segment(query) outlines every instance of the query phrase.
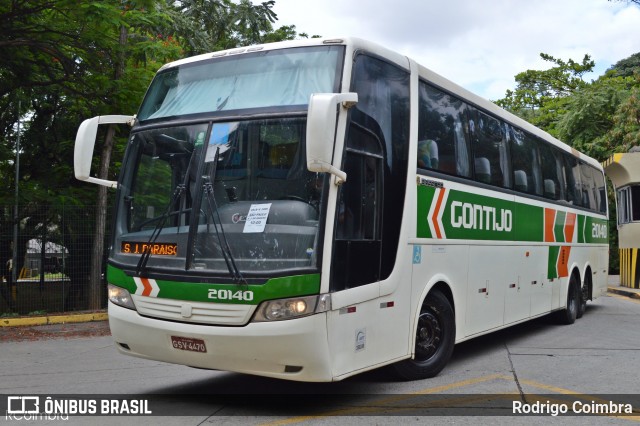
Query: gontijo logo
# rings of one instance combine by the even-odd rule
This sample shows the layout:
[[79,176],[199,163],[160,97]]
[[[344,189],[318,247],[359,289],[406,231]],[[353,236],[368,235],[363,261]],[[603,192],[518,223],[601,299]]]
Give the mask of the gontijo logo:
[[483,205],[468,203],[463,203],[459,201],[453,201],[451,204],[451,225],[455,228],[475,229],[502,232],[511,232],[513,225],[513,214],[511,210],[507,209],[498,209],[494,207]]
[[454,238],[477,239],[504,239],[514,230],[514,203],[494,198],[475,195],[458,191],[453,191],[443,187],[436,187],[429,185],[423,185],[419,190],[419,203],[428,203],[428,213],[425,221],[428,226],[428,234],[423,236],[440,239]]
[[606,218],[574,212],[567,208],[555,208],[540,206],[530,202],[504,197],[493,197],[475,193],[446,188],[421,177],[418,182],[417,219],[417,234],[418,238],[500,241],[518,241],[574,244],[608,244],[608,228]]

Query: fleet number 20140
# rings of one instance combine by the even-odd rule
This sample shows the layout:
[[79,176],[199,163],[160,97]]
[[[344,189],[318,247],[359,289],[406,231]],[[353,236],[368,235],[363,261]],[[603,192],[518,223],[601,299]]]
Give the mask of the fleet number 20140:
[[208,296],[209,299],[220,300],[228,300],[249,301],[253,301],[254,297],[253,291],[249,291],[222,289],[209,289]]

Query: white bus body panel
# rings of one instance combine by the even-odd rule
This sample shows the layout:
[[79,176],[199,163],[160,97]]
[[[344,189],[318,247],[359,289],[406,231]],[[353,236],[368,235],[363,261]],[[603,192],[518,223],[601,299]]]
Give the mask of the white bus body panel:
[[[243,327],[226,327],[190,324],[160,320],[140,316],[134,311],[109,303],[108,310],[111,332],[117,348],[121,353],[138,357],[208,369],[216,369],[300,381],[331,381],[333,377],[329,362],[330,358],[327,337],[326,314],[319,314],[294,320],[266,323],[251,323]],[[175,349],[172,345],[171,336],[201,339],[205,342],[207,353],[202,353]],[[291,366],[292,372],[284,371],[287,366]],[[127,344],[130,350],[123,348],[120,344]]]

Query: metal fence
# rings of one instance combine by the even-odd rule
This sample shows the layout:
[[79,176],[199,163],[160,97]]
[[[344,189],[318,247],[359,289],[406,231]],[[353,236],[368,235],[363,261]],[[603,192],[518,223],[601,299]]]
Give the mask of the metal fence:
[[[92,284],[99,290],[98,302],[90,303],[90,292],[91,260],[94,252],[95,224],[96,207],[92,206],[74,206],[40,205],[32,208],[24,207],[18,221],[17,249],[15,255],[13,249],[14,231],[13,206],[0,206],[0,317],[8,317],[22,315],[38,315],[104,308],[106,304],[106,286],[103,273],[107,252],[106,245],[101,263],[100,282]],[[13,260],[14,256],[18,259],[15,266]],[[107,229],[111,222],[107,217]],[[109,228],[104,235],[109,235]]]

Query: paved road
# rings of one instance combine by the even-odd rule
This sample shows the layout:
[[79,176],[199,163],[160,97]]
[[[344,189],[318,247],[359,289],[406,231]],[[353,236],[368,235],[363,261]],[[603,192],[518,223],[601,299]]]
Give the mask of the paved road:
[[[118,394],[142,398],[155,394],[166,394],[165,401],[177,417],[106,417],[74,418],[63,424],[182,424],[189,425],[212,424],[396,424],[402,422],[421,424],[432,421],[443,423],[467,423],[468,419],[454,416],[422,417],[424,404],[430,402],[424,395],[452,398],[458,413],[497,414],[500,407],[511,408],[511,401],[501,400],[501,394],[525,394],[529,403],[533,394],[544,394],[544,400],[554,404],[611,400],[608,394],[640,394],[640,300],[614,295],[590,303],[584,317],[571,326],[559,326],[544,318],[457,345],[450,363],[440,375],[432,379],[412,382],[399,382],[392,379],[383,371],[374,371],[334,384],[312,384],[288,382],[224,372],[200,370],[122,356],[115,352],[110,336],[82,338],[77,337],[0,343],[0,393],[5,395],[52,394],[79,394],[100,396]],[[486,424],[533,424],[553,420],[568,424],[626,424],[640,417],[616,418],[612,416],[564,417],[477,417],[472,422]],[[471,411],[478,406],[484,408],[480,411]]]

